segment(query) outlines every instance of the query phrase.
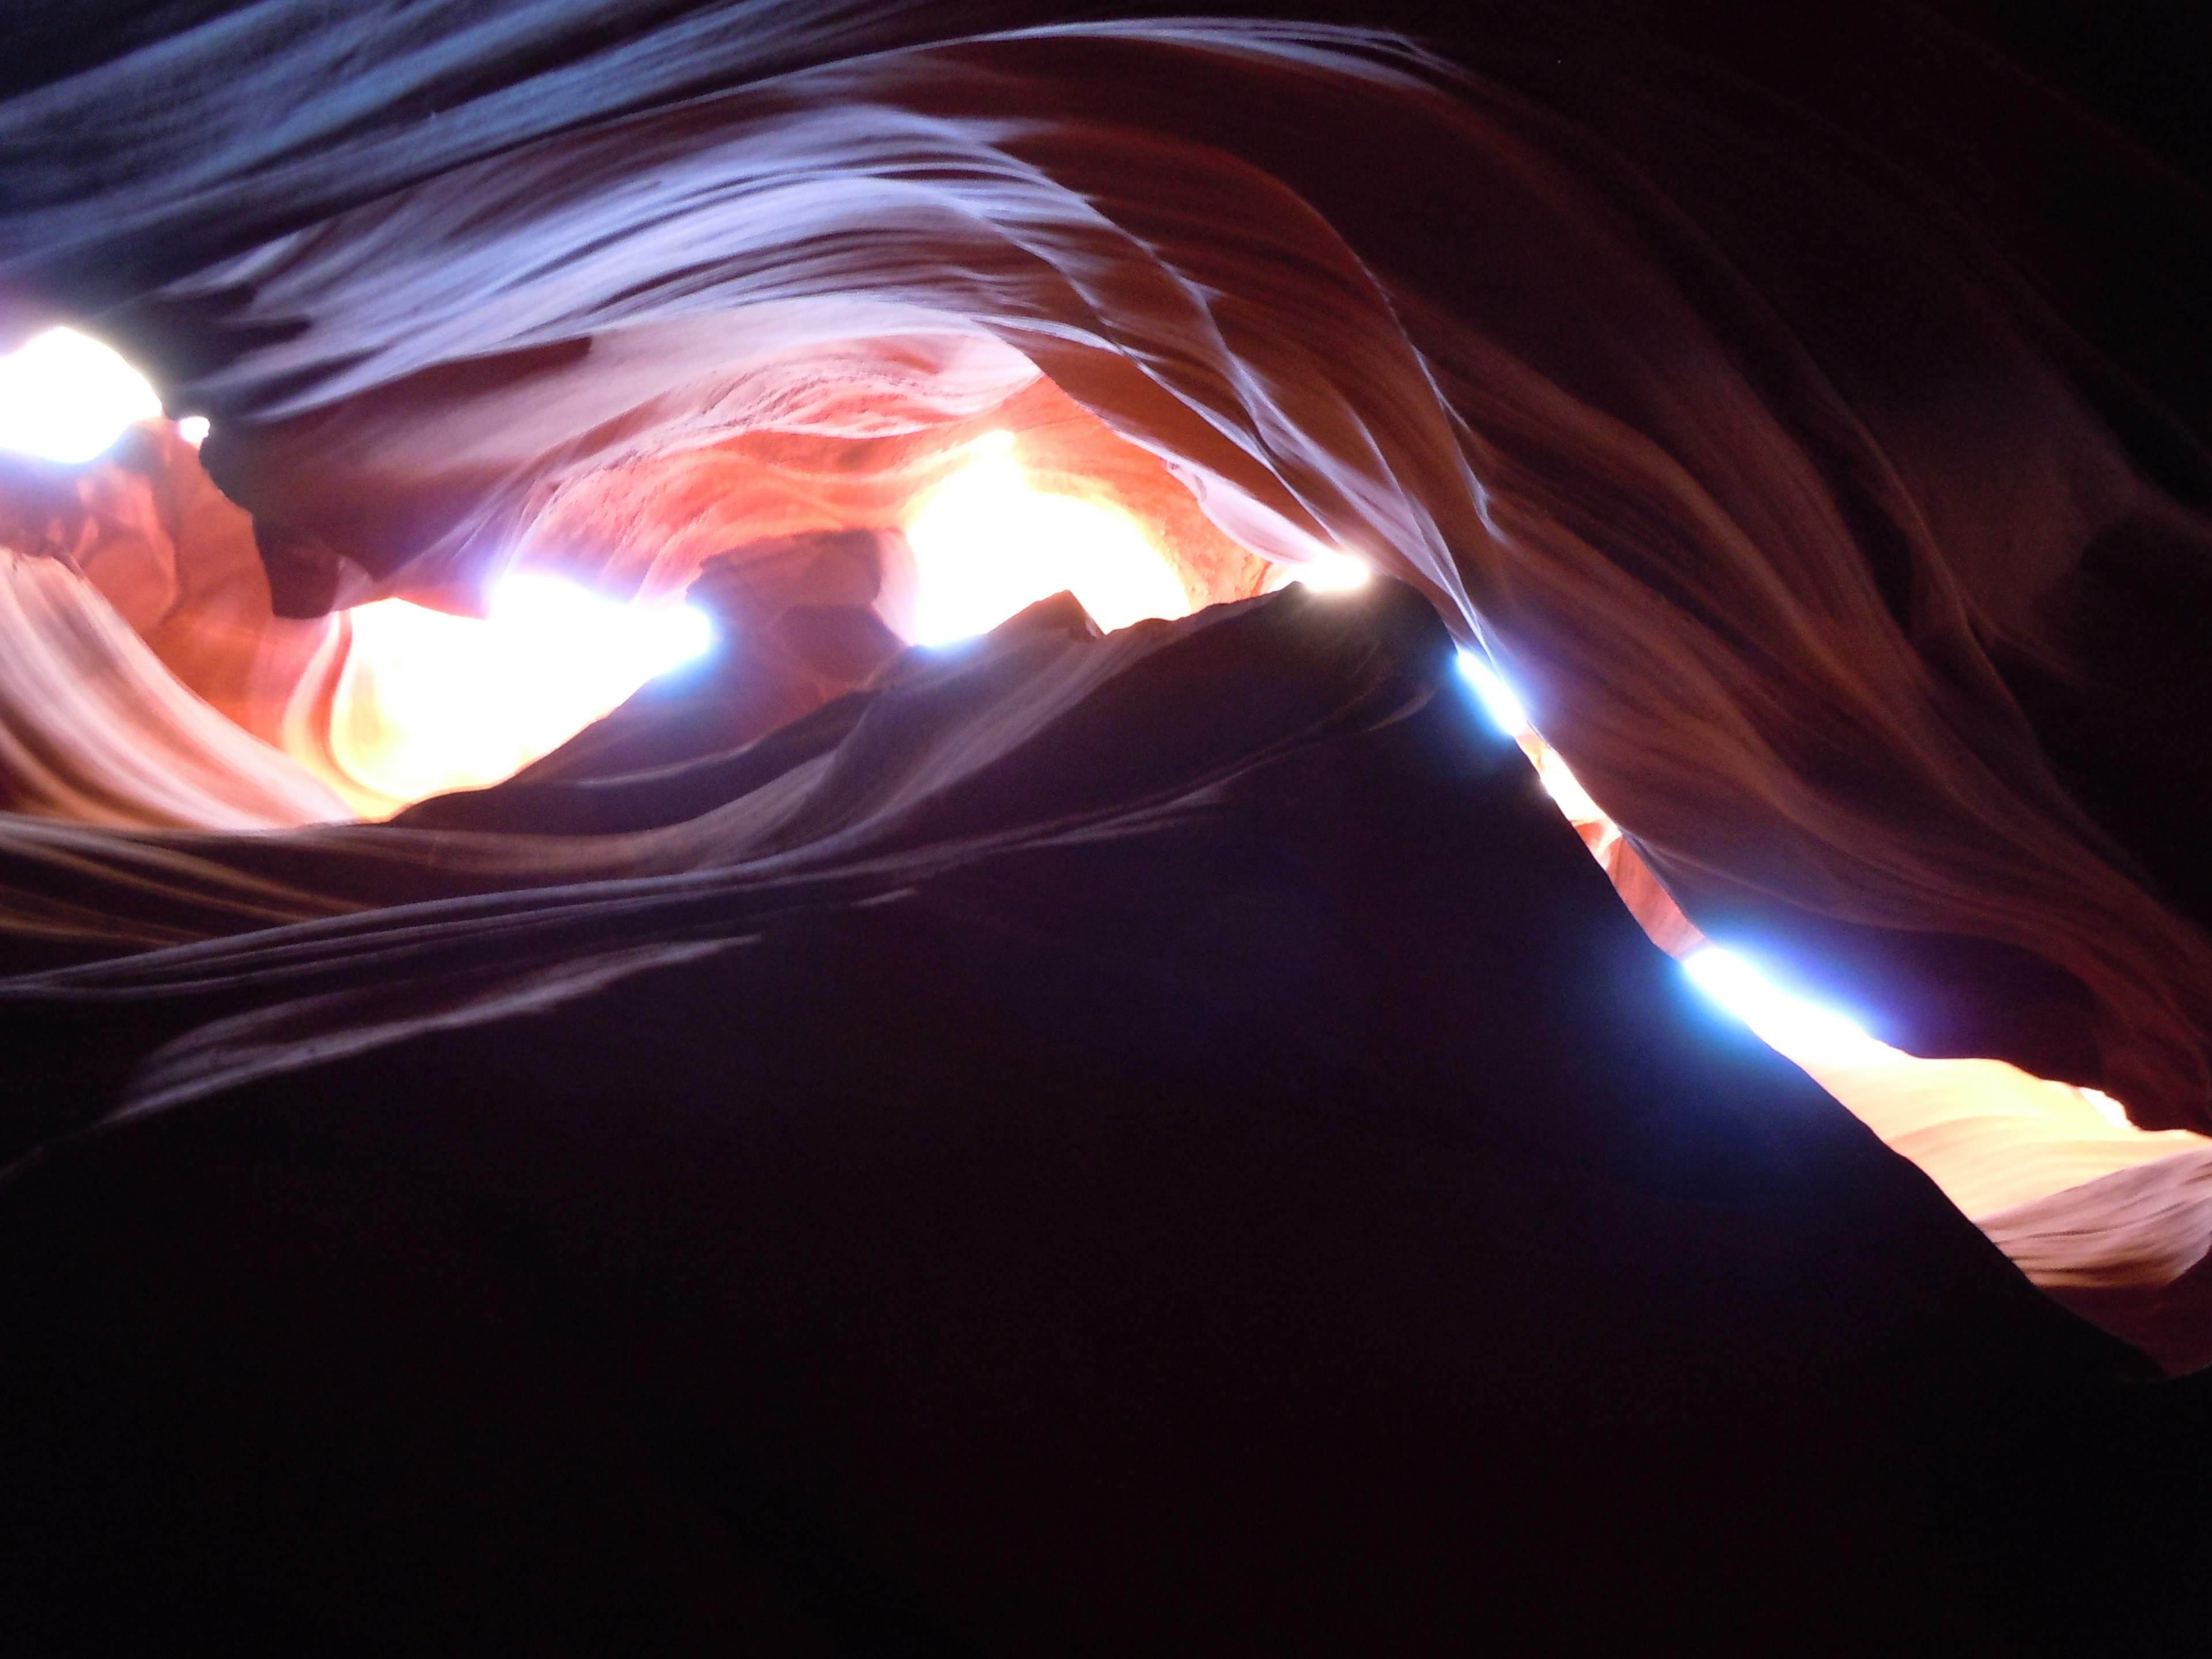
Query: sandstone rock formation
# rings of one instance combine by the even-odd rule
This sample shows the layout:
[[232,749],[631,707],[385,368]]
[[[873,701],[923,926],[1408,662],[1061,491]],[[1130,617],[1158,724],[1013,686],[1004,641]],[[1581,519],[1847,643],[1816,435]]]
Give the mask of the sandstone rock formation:
[[[1933,1646],[2166,1650],[2201,1626],[2205,1403],[2206,1335],[2204,1152],[2068,1122],[2095,1088],[2146,1132],[2212,1131],[2212,358],[2198,316],[2212,234],[2206,193],[1928,11],[1902,3],[1225,7],[486,0],[392,12],[258,3],[27,9],[0,64],[0,349],[60,316],[112,337],[214,430],[197,453],[158,422],[93,466],[0,471],[0,1036],[21,1079],[0,1115],[0,1567],[39,1644],[401,1650],[499,1644],[955,1650],[1458,1650],[1486,1618],[1625,1645],[1654,1627],[1776,1652],[1816,1628],[1874,1647],[1909,1617]],[[396,597],[462,611],[526,562],[647,603],[691,591],[744,647],[648,690],[504,784],[410,803],[347,759],[358,606]],[[907,516],[981,439],[1005,432],[1038,479],[1140,520],[1197,615],[1103,635],[1065,597],[950,653],[904,650]],[[1929,1073],[1806,1064],[1943,1188],[1896,1158],[1802,1074],[1698,1009],[1652,939],[1757,949],[1980,1095],[1927,1095]],[[1449,670],[1455,647],[1497,665],[1582,793],[1584,853]],[[1271,568],[1353,554],[1395,579],[1350,597],[1272,592]]]

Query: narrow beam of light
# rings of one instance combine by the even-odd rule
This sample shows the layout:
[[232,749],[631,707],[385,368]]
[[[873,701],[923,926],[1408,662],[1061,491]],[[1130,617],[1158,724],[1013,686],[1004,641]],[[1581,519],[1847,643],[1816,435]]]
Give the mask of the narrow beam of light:
[[1609,841],[1618,832],[1611,830],[1611,822],[1577,779],[1557,751],[1543,742],[1534,730],[1523,704],[1505,680],[1480,652],[1462,648],[1457,654],[1457,668],[1474,690],[1487,719],[1497,731],[1519,743],[1535,765],[1541,787],[1567,817],[1578,826],[1597,823],[1607,826],[1603,840]]
[[1072,591],[1100,627],[1110,632],[1146,618],[1188,615],[1191,602],[1180,578],[1132,516],[1109,506],[1034,489],[1015,454],[1013,434],[989,434],[970,447],[970,459],[950,477],[928,492],[903,528],[915,557],[917,580],[913,625],[915,643],[939,646],[986,632],[1033,603],[1062,591]]
[[1524,706],[1502,677],[1476,652],[1462,648],[1456,655],[1459,671],[1474,688],[1483,708],[1493,726],[1504,736],[1517,737],[1532,728]]
[[1776,1049],[1796,1059],[1802,1053],[1831,1052],[1870,1045],[1874,1040],[1856,1024],[1844,1015],[1783,991],[1744,957],[1723,947],[1706,945],[1685,957],[1682,966],[1692,982]]
[[1609,826],[1612,822],[1588,793],[1555,750],[1545,746],[1537,765],[1540,783],[1547,795],[1571,822],[1577,825],[1602,823]]
[[715,633],[706,615],[682,604],[629,605],[555,575],[525,572],[507,574],[489,591],[484,618],[458,617],[395,599],[361,606],[349,612],[353,636],[332,724],[333,750],[346,772],[363,785],[400,801],[496,782],[550,751],[624,702],[647,681],[709,650]]
[[131,425],[161,415],[161,400],[145,377],[106,344],[71,329],[59,326],[40,333],[0,361],[0,449],[71,465],[90,462],[107,452]]

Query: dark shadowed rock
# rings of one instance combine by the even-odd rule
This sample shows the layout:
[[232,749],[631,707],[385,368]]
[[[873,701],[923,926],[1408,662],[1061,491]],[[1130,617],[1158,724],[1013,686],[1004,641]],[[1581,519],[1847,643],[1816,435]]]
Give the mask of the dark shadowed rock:
[[1387,583],[1351,599],[1291,593],[1103,637],[1049,605],[959,651],[910,654],[869,690],[741,754],[694,763],[699,855],[679,872],[408,905],[8,983],[0,1039],[32,1059],[40,1099],[9,1109],[18,1162],[0,1197],[0,1547],[18,1607],[55,1641],[182,1651],[1428,1653],[1692,1645],[1726,1652],[1924,1650],[2167,1650],[2201,1613],[2205,1401],[2044,1299],[1926,1182],[1793,1068],[1701,1006],[1638,929],[1511,745],[1485,734],[1426,605]]

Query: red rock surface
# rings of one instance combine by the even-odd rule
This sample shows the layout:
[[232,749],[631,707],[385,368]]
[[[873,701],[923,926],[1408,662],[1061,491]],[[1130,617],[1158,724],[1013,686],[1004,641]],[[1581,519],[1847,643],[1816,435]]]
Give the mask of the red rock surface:
[[[1504,1601],[1631,1646],[1643,1619],[1757,1652],[1916,1616],[1935,1646],[2165,1650],[2202,1624],[2203,1402],[2039,1300],[1941,1198],[1778,1061],[1688,1054],[1672,981],[1517,771],[1443,758],[1437,627],[1377,597],[1364,636],[1294,598],[1109,639],[1048,610],[961,666],[889,654],[899,513],[980,434],[1016,429],[1049,476],[1145,520],[1198,601],[1253,593],[1270,559],[1351,549],[1412,586],[1459,642],[1483,641],[1610,823],[1607,868],[1654,936],[1763,947],[1916,1054],[1990,1058],[2108,1091],[2145,1128],[2212,1129],[2212,369],[2200,316],[2212,231],[2205,193],[1921,9],[1884,3],[1299,8],[1304,21],[1078,17],[1055,6],[459,3],[409,21],[274,1],[58,22],[33,4],[0,103],[0,334],[93,315],[216,428],[198,462],[159,430],[91,471],[0,477],[10,657],[0,677],[0,1004],[32,1068],[0,1212],[0,1292],[30,1345],[3,1379],[9,1535],[58,1630],[289,1632],[331,1645],[330,1607],[374,1607],[379,1561],[436,1587],[376,1627],[382,1650],[420,1650],[489,1583],[512,1629],[612,1632],[640,1605],[700,1645],[1195,1648],[1442,1649]],[[524,779],[375,826],[329,823],[343,607],[388,592],[458,605],[526,556],[647,593],[706,580],[763,632],[757,659],[650,694]],[[2202,1357],[2205,1188],[2186,1152],[1981,1218],[2053,1292],[2177,1369]],[[572,1571],[568,1527],[611,1565]],[[295,1443],[339,1472],[301,1486]]]
[[[277,172],[216,124],[78,192],[32,197],[10,224],[18,286],[97,280],[183,398],[217,416],[208,464],[257,520],[281,611],[310,612],[380,580],[444,586],[507,553],[552,491],[749,428],[851,437],[981,414],[1042,370],[1062,392],[1191,481],[1212,523],[1250,550],[1297,555],[1316,537],[1365,550],[1494,640],[1546,731],[1699,927],[1800,946],[1881,1006],[1888,1034],[1918,1053],[1989,1054],[2108,1090],[2149,1126],[2212,1125],[2212,957],[2186,842],[2153,799],[2198,809],[2206,775],[2168,741],[2203,690],[2179,643],[2137,675],[2113,642],[2198,603],[2207,542],[2190,477],[2212,476],[2129,371],[2172,379],[2172,353],[2100,367],[2071,343],[2102,323],[2041,298],[2084,282],[2063,215],[2103,213],[2099,270],[2204,245],[2199,204],[1923,18],[1846,25],[1821,13],[1728,40],[1681,21],[1684,61],[1531,15],[1450,40],[1466,75],[1370,33],[1148,23],[951,42],[901,13],[833,41],[804,23],[715,22],[670,59],[610,44],[536,68],[489,44],[466,119],[398,119],[428,46],[383,42],[364,61],[313,31],[286,39],[223,96],[298,109],[301,148]],[[310,90],[337,73],[378,116],[331,128]],[[2073,157],[2069,198],[1994,158],[2045,149]],[[132,127],[51,126],[134,156]],[[125,106],[140,64],[119,61],[103,110]]]

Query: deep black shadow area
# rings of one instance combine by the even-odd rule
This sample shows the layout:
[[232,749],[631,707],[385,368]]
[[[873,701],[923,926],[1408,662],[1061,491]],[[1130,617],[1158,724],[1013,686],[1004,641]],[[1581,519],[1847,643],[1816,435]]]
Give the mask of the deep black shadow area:
[[1632,921],[1512,745],[1485,730],[1427,605],[1382,582],[1356,597],[1287,593],[1104,638],[1050,605],[962,652],[911,657],[769,762],[651,775],[652,823],[689,813],[690,868],[647,878],[420,904],[0,984],[0,1036],[40,1092],[1,1122],[18,1158],[0,1201],[0,1559],[16,1650],[66,1653],[1386,1654],[1565,1651],[2181,1652],[2203,1621],[2212,1410],[2044,1298],[1924,1180],[1798,1073],[1698,1002]]

